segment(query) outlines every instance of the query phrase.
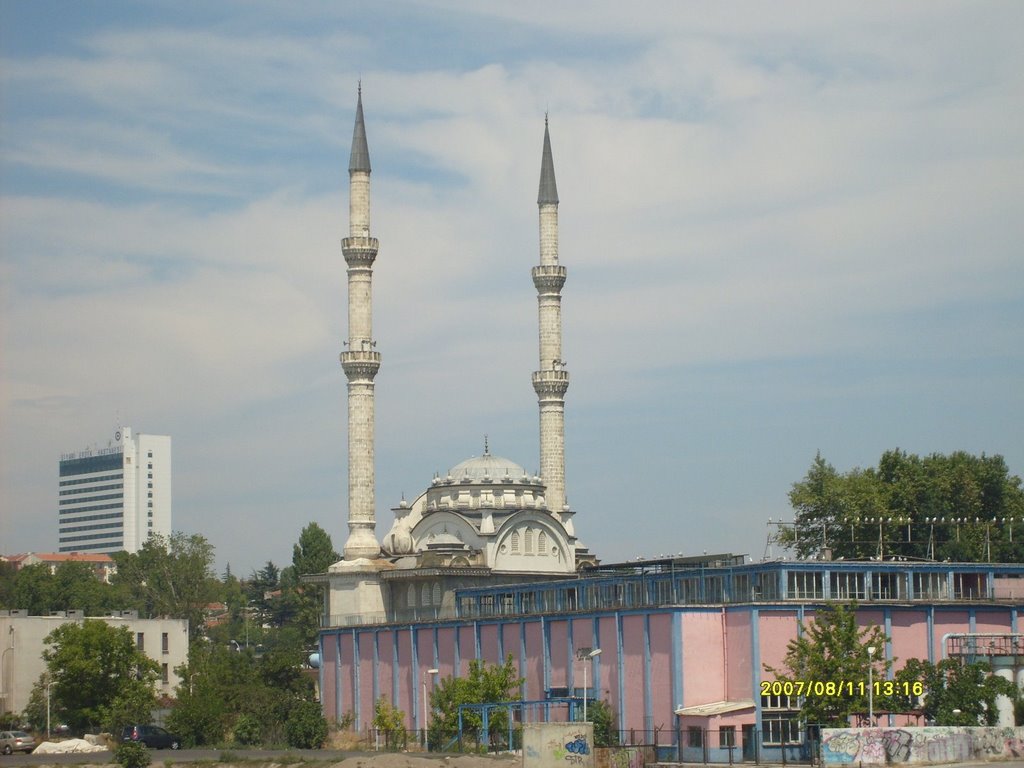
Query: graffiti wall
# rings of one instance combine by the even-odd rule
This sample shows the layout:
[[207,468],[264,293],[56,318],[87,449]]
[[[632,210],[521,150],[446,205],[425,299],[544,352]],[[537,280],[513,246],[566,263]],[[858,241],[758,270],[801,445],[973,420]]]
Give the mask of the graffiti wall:
[[593,723],[536,723],[523,725],[523,768],[595,768],[593,744]]
[[1024,756],[1024,727],[905,727],[901,728],[868,728],[822,729],[822,759],[825,764],[847,764],[882,765],[890,763],[915,763],[920,764],[974,761],[1018,760]]

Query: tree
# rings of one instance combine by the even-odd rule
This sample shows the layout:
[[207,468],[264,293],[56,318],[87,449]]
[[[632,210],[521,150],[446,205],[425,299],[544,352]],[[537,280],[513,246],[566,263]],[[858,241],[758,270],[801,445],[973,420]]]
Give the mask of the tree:
[[[429,698],[433,716],[429,724],[428,737],[431,744],[441,744],[458,732],[459,705],[505,702],[518,698],[517,691],[523,681],[514,667],[512,654],[501,664],[488,665],[483,660],[475,659],[470,661],[467,675],[459,677],[453,676],[441,680]],[[507,731],[507,713],[501,709],[493,709],[489,715],[489,731],[497,737]],[[470,710],[463,710],[463,728],[472,732],[482,728],[481,713]]]
[[298,576],[310,574],[324,573],[330,565],[341,559],[340,555],[334,550],[330,535],[320,526],[315,522],[311,522],[301,531],[298,542],[293,547],[292,564]]
[[290,711],[286,725],[287,742],[289,746],[302,749],[320,749],[326,740],[328,732],[327,724],[322,714],[320,705],[311,701],[303,701],[296,704]]
[[[148,721],[156,700],[154,684],[158,674],[158,665],[137,649],[134,639],[126,627],[114,627],[101,620],[86,620],[82,624],[68,623],[60,625],[46,637],[45,641],[50,647],[42,653],[51,686],[51,706],[61,720],[78,730],[101,726],[113,733],[126,723]],[[41,680],[36,687],[45,689],[45,681]]]
[[175,532],[169,537],[151,535],[137,553],[122,552],[113,555],[118,568],[114,583],[124,586],[143,615],[182,618],[189,620],[190,641],[201,635],[204,627],[206,608],[217,596],[217,584],[213,572],[214,548],[203,536]]
[[12,590],[12,608],[18,608],[27,609],[31,615],[46,615],[53,609],[55,587],[54,578],[50,571],[49,566],[44,563],[38,563],[21,568],[17,573]]
[[[795,696],[802,697],[801,718],[810,724],[841,726],[848,724],[850,714],[868,711],[868,670],[872,667],[874,680],[883,679],[892,662],[878,658],[888,639],[876,625],[860,629],[856,617],[856,605],[837,604],[819,608],[811,625],[801,625],[797,638],[789,642],[782,670],[765,665],[765,670],[773,676],[772,682],[792,683]],[[847,690],[804,690],[805,685],[819,683],[827,685],[851,684]],[[875,657],[869,656],[868,647],[875,647]]]
[[[1001,694],[1015,699],[1019,691],[1010,681],[991,673],[991,666],[985,662],[964,663],[957,659],[948,658],[935,663],[918,659],[909,659],[904,667],[895,676],[897,694],[894,698],[894,709],[912,710],[919,701],[927,720],[941,726],[962,726],[995,725],[999,719],[995,700]],[[918,682],[923,684],[923,694],[919,697],[898,694],[910,690]]]
[[896,449],[883,453],[876,468],[856,468],[842,475],[818,454],[804,478],[792,486],[789,496],[795,512],[795,525],[780,532],[780,543],[794,548],[799,557],[811,556],[827,546],[835,557],[862,558],[882,556],[964,561],[1024,562],[1024,544],[1020,532],[1014,541],[1012,528],[1024,529],[1024,491],[1020,478],[1011,474],[1002,456],[976,456],[963,452],[930,455],[922,458]]
[[397,750],[405,745],[404,713],[381,696],[375,703],[373,725],[384,737],[386,748],[393,750]]
[[618,732],[615,726],[615,715],[609,703],[604,700],[596,700],[590,703],[588,713],[593,724],[594,742],[594,747],[613,747],[619,744]]

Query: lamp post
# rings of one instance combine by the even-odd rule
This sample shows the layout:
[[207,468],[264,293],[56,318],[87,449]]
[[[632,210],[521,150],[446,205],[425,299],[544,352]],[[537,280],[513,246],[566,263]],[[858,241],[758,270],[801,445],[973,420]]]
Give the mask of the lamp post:
[[600,655],[602,651],[599,647],[591,651],[584,659],[584,683],[583,706],[583,721],[587,723],[587,710],[588,688],[588,683],[587,678],[590,661]]
[[[422,682],[422,686],[423,696],[422,700],[423,716],[423,746],[426,750],[428,746],[427,737],[427,698],[426,679],[424,678]],[[439,673],[439,669],[435,668],[431,668],[426,670],[427,675],[435,676]]]
[[873,655],[876,649],[874,646],[868,646],[867,650],[869,658],[869,684],[868,688],[869,708],[869,727],[873,727]]
[[52,679],[46,683],[46,700],[47,706],[46,727],[47,741],[50,737],[51,725],[51,688],[53,684]]

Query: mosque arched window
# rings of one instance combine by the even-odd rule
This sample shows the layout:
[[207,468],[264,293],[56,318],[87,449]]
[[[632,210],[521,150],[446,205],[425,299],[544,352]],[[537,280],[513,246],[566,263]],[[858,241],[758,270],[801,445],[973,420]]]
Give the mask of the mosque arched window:
[[529,555],[533,554],[533,532],[531,528],[527,528],[525,532],[525,554]]
[[540,531],[538,535],[538,554],[543,556],[547,554],[547,539],[546,532]]
[[435,606],[440,606],[442,601],[442,596],[440,584],[438,582],[434,582],[432,589],[432,601]]
[[421,590],[421,606],[427,606],[431,605],[431,594],[429,585],[427,583],[423,583]]
[[415,585],[410,584],[407,589],[406,599],[407,607],[415,607],[416,601],[416,594]]
[[520,537],[518,531],[513,531],[511,535],[511,545],[510,549],[512,554],[519,554],[520,550]]

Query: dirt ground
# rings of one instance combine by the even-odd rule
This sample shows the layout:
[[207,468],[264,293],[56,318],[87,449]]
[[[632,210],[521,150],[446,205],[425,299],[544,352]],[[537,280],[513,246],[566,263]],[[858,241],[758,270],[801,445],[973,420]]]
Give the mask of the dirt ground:
[[430,756],[426,754],[406,753],[379,753],[369,756],[352,757],[332,764],[331,768],[512,768],[521,764],[521,757],[513,755],[492,756],[472,755],[464,755],[441,757]]

